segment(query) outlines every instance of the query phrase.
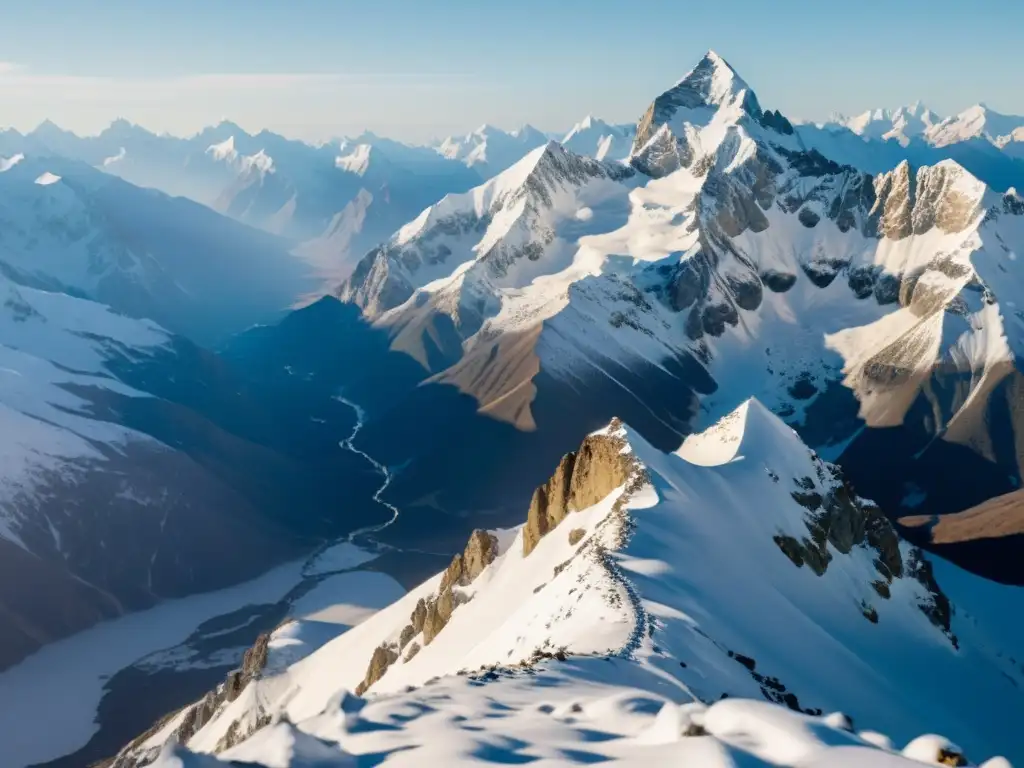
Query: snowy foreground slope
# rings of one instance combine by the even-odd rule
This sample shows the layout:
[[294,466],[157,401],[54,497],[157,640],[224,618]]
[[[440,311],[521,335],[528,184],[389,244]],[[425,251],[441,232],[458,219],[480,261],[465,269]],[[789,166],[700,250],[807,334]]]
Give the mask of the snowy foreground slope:
[[[911,764],[897,754],[952,766],[1002,753],[1019,763],[1024,757],[1016,729],[1024,712],[1020,594],[929,559],[899,538],[877,508],[854,494],[835,467],[822,461],[779,419],[753,399],[672,454],[661,453],[619,422],[589,436],[535,493],[524,525],[516,530],[476,533],[450,567],[363,623],[304,656],[301,627],[285,624],[261,646],[264,655],[198,704],[167,719],[126,749],[112,765],[201,766],[236,760],[267,766],[358,765],[370,760],[399,766],[547,760],[554,765],[611,760],[624,764],[878,766]],[[916,738],[934,732],[949,735],[963,750],[938,737]]]

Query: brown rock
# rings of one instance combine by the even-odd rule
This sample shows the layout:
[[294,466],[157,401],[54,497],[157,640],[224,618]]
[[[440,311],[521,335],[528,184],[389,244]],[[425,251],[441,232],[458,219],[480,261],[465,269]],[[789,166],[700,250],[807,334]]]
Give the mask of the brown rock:
[[241,670],[243,678],[252,679],[258,677],[266,665],[268,654],[268,645],[270,637],[270,633],[266,632],[260,634],[252,646],[244,654]]
[[529,555],[542,537],[559,524],[569,512],[584,509],[600,501],[616,488],[625,483],[633,470],[633,462],[622,452],[624,445],[621,439],[608,435],[589,435],[583,442],[578,452],[565,455],[550,480],[535,490],[528,513],[523,539],[524,555]]
[[413,626],[410,624],[404,627],[399,638],[399,651],[403,650],[416,635],[417,633]]
[[424,623],[427,613],[427,609],[425,601],[421,598],[417,603],[413,612],[410,618],[412,626],[417,634],[423,630]]
[[382,677],[389,666],[397,660],[398,656],[397,652],[392,648],[386,645],[382,645],[375,649],[370,661],[365,678],[356,688],[356,695],[361,696],[365,691]]
[[567,513],[571,480],[576,460],[577,454],[572,452],[563,456],[555,472],[548,482],[535,490],[528,512],[526,524],[524,528],[524,555],[528,555],[544,535],[560,523]]
[[462,593],[453,591],[449,588],[439,594],[437,598],[428,602],[426,615],[423,629],[424,645],[430,644],[433,640],[448,623],[455,608],[467,600]]
[[471,534],[463,555],[463,572],[467,582],[472,582],[487,566],[491,564],[498,554],[498,542],[496,537],[485,531],[478,529]]
[[477,529],[470,536],[463,553],[455,556],[443,575],[440,588],[441,593],[454,585],[463,586],[470,584],[498,555],[497,538],[486,531]]
[[585,530],[581,528],[575,528],[570,531],[568,539],[570,545],[574,546],[580,541],[581,541],[586,534]]

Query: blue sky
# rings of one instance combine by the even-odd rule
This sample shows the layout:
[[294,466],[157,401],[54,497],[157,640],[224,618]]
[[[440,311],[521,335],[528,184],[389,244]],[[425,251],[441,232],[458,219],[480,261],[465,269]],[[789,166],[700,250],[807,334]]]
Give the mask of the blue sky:
[[896,106],[919,99],[944,115],[981,101],[1000,111],[1024,114],[1024,50],[1019,35],[1024,26],[1024,3],[1007,0],[863,0],[841,3],[812,0],[728,0],[724,2],[593,0],[292,0],[165,0],[35,0],[4,9],[0,29],[0,122],[27,129],[47,117],[77,131],[94,132],[119,115],[154,129],[182,134],[227,116],[253,131],[265,127],[310,140],[354,133],[366,128],[401,139],[418,140],[468,130],[485,121],[508,128],[527,122],[548,130],[562,130],[589,112],[613,121],[634,121],[654,96],[682,76],[709,47],[724,55],[757,92],[761,103],[795,117],[820,118],[835,110],[853,113],[875,106]]

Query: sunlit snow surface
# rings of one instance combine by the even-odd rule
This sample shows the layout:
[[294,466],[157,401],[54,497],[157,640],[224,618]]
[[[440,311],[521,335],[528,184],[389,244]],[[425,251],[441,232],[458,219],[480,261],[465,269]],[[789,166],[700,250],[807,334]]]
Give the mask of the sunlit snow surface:
[[[529,556],[522,555],[522,533],[502,532],[497,559],[468,586],[458,588],[471,600],[459,606],[430,645],[417,635],[418,654],[400,656],[369,690],[366,705],[347,694],[361,682],[375,647],[397,640],[418,600],[437,593],[441,573],[354,628],[285,666],[271,654],[270,671],[219,710],[184,746],[196,753],[214,753],[230,731],[255,735],[218,757],[272,766],[344,765],[353,756],[400,766],[548,761],[552,766],[617,760],[626,765],[764,766],[898,766],[907,762],[894,752],[924,733],[945,733],[977,760],[998,752],[1020,759],[1016,727],[1024,715],[1024,672],[1014,663],[1024,649],[1021,621],[1001,621],[996,610],[1024,616],[1024,595],[942,564],[935,573],[953,603],[957,647],[919,608],[931,595],[911,577],[894,578],[887,600],[874,592],[876,551],[856,545],[847,555],[830,548],[831,562],[823,576],[794,565],[773,542],[774,535],[806,536],[806,511],[790,493],[799,477],[826,493],[816,460],[791,430],[756,401],[751,401],[673,454],[660,453],[626,427],[609,428],[650,477],[620,508],[621,487],[545,535]],[[761,701],[765,682],[798,696],[801,709],[848,713],[864,737],[843,730],[843,716],[814,717]],[[138,746],[145,752],[162,750],[184,715],[178,715]],[[271,641],[286,652],[297,639],[289,629]],[[533,665],[537,651],[559,652],[568,657]],[[684,734],[695,719],[712,737]],[[570,543],[569,529],[583,530],[580,543]],[[872,605],[877,621],[866,619],[863,605]]]
[[[446,678],[410,692],[363,701],[341,694],[328,702],[321,713],[297,725],[279,720],[217,758],[197,754],[170,744],[155,764],[161,768],[212,768],[233,761],[273,768],[302,768],[373,765],[418,768],[422,766],[533,764],[547,766],[574,766],[600,763],[625,766],[692,766],[696,768],[755,768],[774,765],[808,768],[910,768],[921,763],[875,745],[878,734],[860,735],[828,724],[836,719],[806,716],[769,703],[731,698],[711,705],[678,705],[666,699],[653,682],[647,690],[620,684],[630,677],[624,661],[582,660],[509,676]],[[926,750],[934,741],[916,745],[915,757],[937,755]]]
[[60,181],[61,177],[52,173],[47,171],[42,174],[35,180],[35,184],[42,186],[49,186]]

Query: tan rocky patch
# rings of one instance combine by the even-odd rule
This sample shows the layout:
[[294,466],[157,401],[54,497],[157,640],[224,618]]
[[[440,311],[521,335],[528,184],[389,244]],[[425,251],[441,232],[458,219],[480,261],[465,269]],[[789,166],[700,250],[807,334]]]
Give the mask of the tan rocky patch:
[[618,437],[601,434],[586,437],[578,451],[564,455],[555,472],[547,482],[535,490],[527,515],[527,522],[523,529],[523,555],[529,555],[543,536],[556,527],[570,512],[584,509],[598,502],[627,481],[633,469],[630,457],[622,452],[625,446],[624,440]]

